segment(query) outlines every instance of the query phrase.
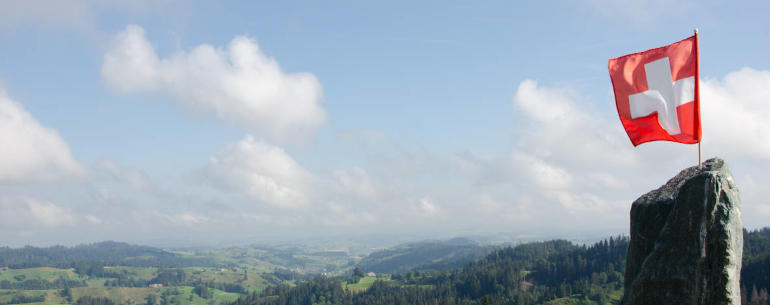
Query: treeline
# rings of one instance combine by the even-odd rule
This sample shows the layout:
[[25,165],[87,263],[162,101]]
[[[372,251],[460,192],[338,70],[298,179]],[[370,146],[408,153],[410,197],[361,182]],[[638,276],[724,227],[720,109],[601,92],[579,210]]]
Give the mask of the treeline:
[[317,278],[294,287],[271,287],[258,294],[252,294],[237,301],[233,305],[358,304],[367,305],[390,304],[480,304],[485,297],[492,304],[538,304],[559,298],[573,298],[585,304],[608,303],[610,292],[620,290],[628,239],[623,237],[609,239],[588,247],[575,245],[566,241],[554,241],[528,244],[496,251],[484,258],[459,269],[451,271],[413,271],[393,276],[391,282],[377,281],[368,289],[362,292],[345,291],[341,286],[342,279]]
[[0,265],[15,269],[42,267],[73,268],[83,267],[81,265],[90,265],[96,269],[89,271],[94,273],[101,266],[124,266],[147,267],[176,267],[199,266],[214,266],[214,260],[209,258],[184,258],[172,253],[152,247],[132,245],[123,243],[109,241],[72,247],[57,246],[42,248],[28,246],[23,248],[0,247]]
[[196,289],[201,290],[201,287],[218,289],[227,292],[242,294],[246,294],[246,290],[240,283],[230,283],[207,281],[203,281],[197,278],[189,278],[183,269],[160,269],[156,276],[149,280],[138,279],[128,276],[124,273],[107,273],[105,277],[109,278],[114,277],[114,280],[105,280],[104,287],[146,287],[151,284],[161,284],[166,287],[181,286],[189,286],[196,287]]
[[[348,291],[342,288],[346,278],[317,278],[292,287],[285,286],[269,287],[260,293],[255,293],[241,298],[232,305],[358,304],[363,305],[396,304],[450,304],[473,305],[483,304],[485,299],[491,304],[507,304],[522,305],[555,302],[567,304],[615,304],[622,294],[625,260],[629,241],[627,237],[613,237],[589,246],[576,245],[567,241],[554,241],[525,244],[492,252],[484,258],[469,264],[463,268],[451,271],[425,271],[415,270],[391,276],[390,281],[378,280],[366,291]],[[768,287],[770,280],[770,228],[753,231],[744,231],[744,257],[741,282],[742,288],[742,303],[752,305],[769,305]]]
[[770,299],[767,292],[770,288],[770,228],[763,228],[763,229],[751,231],[744,230],[744,248],[741,275],[741,288],[742,304],[759,305],[766,305],[770,304]]
[[22,304],[39,302],[43,302],[45,299],[45,295],[41,294],[35,295],[31,295],[17,294],[12,297],[8,303],[6,303],[0,302],[0,304],[4,305],[7,304]]
[[[593,302],[601,304],[607,303],[610,294],[621,288],[625,266],[624,262],[629,239],[623,237],[608,239],[588,247],[575,245],[567,241],[560,240],[527,244],[494,252],[482,260],[475,262],[460,270],[449,273],[438,273],[426,274],[415,271],[394,278],[408,285],[419,285],[437,288],[437,295],[426,295],[440,302],[463,304],[475,304],[485,296],[493,303],[506,304],[537,304],[558,298],[573,298],[578,297],[589,303]],[[406,291],[397,294],[410,293]]]
[[4,280],[0,281],[0,289],[34,290],[64,289],[66,288],[85,287],[87,282],[67,279],[60,277],[52,281],[36,279],[30,279],[17,282],[12,282],[8,280]]
[[115,303],[111,300],[109,298],[101,297],[83,296],[78,299],[75,303],[72,304],[77,305],[115,305]]
[[[617,301],[622,293],[625,259],[629,241],[627,237],[613,237],[590,245],[579,245],[562,240],[524,244],[494,251],[480,259],[453,270],[414,270],[393,275],[377,281],[369,288],[363,291],[345,290],[342,284],[351,279],[343,277],[309,279],[302,275],[280,270],[262,276],[271,286],[258,293],[247,294],[241,283],[204,282],[175,267],[161,268],[151,280],[140,280],[129,276],[127,272],[104,267],[114,262],[134,258],[138,255],[177,258],[174,254],[153,248],[114,243],[102,243],[87,246],[106,249],[100,254],[77,255],[82,249],[75,251],[66,247],[10,249],[0,247],[0,257],[7,261],[46,265],[66,262],[80,274],[106,278],[105,286],[142,287],[155,283],[171,286],[193,286],[195,294],[203,298],[210,298],[211,288],[245,295],[233,305],[357,304],[366,305],[391,304],[448,304],[477,305],[487,300],[490,304],[512,304],[519,305],[553,303],[576,304],[611,304]],[[743,268],[741,272],[742,304],[770,305],[770,229],[744,231]],[[61,278],[51,281],[16,279],[0,281],[0,289],[34,290],[41,289],[65,289],[85,286],[85,282]],[[104,300],[83,299],[82,304],[103,304]],[[37,302],[31,299],[38,297],[20,295],[18,301]],[[297,282],[295,287],[275,285],[285,281]],[[161,295],[162,299],[180,298],[178,295]],[[365,270],[358,268],[355,276],[360,278]],[[121,254],[114,251],[126,247],[128,252]],[[87,257],[99,257],[103,260],[87,261]],[[30,255],[22,260],[22,252]],[[177,262],[169,265],[184,265]]]
[[408,244],[395,248],[377,251],[362,259],[358,266],[367,272],[384,273],[391,274],[404,272],[415,269],[426,270],[443,270],[460,268],[470,262],[483,257],[496,249],[490,246],[482,246],[470,240],[460,238],[447,241],[427,241]]

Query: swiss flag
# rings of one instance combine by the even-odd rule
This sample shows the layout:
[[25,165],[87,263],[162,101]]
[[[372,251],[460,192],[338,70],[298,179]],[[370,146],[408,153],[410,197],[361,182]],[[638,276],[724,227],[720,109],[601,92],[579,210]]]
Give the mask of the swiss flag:
[[669,45],[612,59],[609,60],[609,73],[612,81],[619,117],[630,139],[634,146],[650,141],[663,140],[691,144],[698,143],[701,138],[700,109],[699,104],[698,51],[697,32],[694,36]]

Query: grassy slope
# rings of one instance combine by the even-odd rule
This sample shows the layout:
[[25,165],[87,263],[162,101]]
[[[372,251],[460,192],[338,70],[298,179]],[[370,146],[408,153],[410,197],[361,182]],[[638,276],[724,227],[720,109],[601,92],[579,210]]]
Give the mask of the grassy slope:
[[347,282],[343,282],[342,285],[343,289],[356,292],[365,290],[371,287],[373,283],[377,280],[382,280],[387,282],[391,282],[390,276],[372,277],[367,276],[360,279],[357,283],[353,284],[348,284]]
[[[163,292],[168,291],[175,291],[179,294],[172,294],[167,297],[170,299],[178,298],[178,304],[197,304],[204,305],[208,304],[209,300],[201,298],[193,292],[194,287],[186,286],[179,287],[147,288],[112,287],[106,288],[79,288],[73,289],[73,300],[77,300],[79,297],[87,295],[92,296],[105,297],[109,298],[117,303],[127,303],[142,304],[146,302],[146,298],[150,295],[154,295],[159,301]],[[214,289],[209,289],[213,299],[217,304],[231,302],[237,299],[239,295],[234,293],[230,293]]]
[[42,267],[38,268],[18,269],[11,269],[3,271],[0,271],[0,281],[5,280],[12,282],[19,282],[13,277],[19,276],[23,276],[23,280],[30,280],[34,279],[41,280],[54,280],[59,277],[63,277],[66,279],[81,280],[85,279],[77,274],[71,269],[62,269],[46,267]]
[[493,248],[479,245],[471,241],[460,243],[449,241],[422,241],[424,242],[411,243],[398,246],[393,248],[377,251],[371,254],[360,261],[359,265],[364,272],[372,271],[378,273],[385,273],[389,274],[406,272],[413,269],[430,270],[455,269],[461,267],[469,262],[486,256]]
[[21,291],[21,292],[14,290],[8,290],[0,289],[0,302],[5,303],[9,303],[13,297],[17,295],[32,296],[47,295],[48,291],[44,290],[26,291]]
[[[194,287],[188,286],[156,288],[135,287],[104,287],[105,281],[113,279],[80,276],[70,269],[45,268],[13,269],[0,271],[0,280],[8,280],[12,282],[19,282],[13,277],[23,275],[25,280],[33,279],[48,280],[54,280],[60,277],[76,280],[86,280],[87,287],[72,288],[73,301],[83,296],[106,297],[118,303],[127,303],[144,304],[148,295],[153,294],[160,300],[161,292],[175,289],[181,294],[170,296],[170,298],[177,298],[180,304],[196,304],[207,305],[210,300],[201,298],[193,292]],[[250,291],[260,291],[266,287],[267,283],[260,275],[260,270],[248,269],[237,271],[228,270],[222,271],[218,268],[189,267],[184,269],[189,279],[200,279],[205,282],[230,283],[241,283],[248,287]],[[59,296],[59,290],[53,289],[51,290],[0,290],[0,302],[7,303],[16,295],[22,294],[28,296],[46,295],[46,303],[39,304],[61,304],[66,302],[65,298]],[[137,279],[150,280],[157,274],[158,269],[149,267],[106,267],[106,271],[121,273]],[[231,302],[237,299],[240,295],[209,288],[213,300],[218,304]],[[245,271],[247,275],[247,280],[243,280]]]

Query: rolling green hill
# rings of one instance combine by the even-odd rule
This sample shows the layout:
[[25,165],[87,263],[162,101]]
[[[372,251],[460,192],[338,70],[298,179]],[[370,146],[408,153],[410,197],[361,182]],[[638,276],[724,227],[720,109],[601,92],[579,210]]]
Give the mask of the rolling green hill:
[[[364,305],[387,304],[483,304],[485,299],[491,304],[617,304],[622,295],[623,277],[628,239],[624,237],[613,237],[591,245],[578,244],[563,240],[527,243],[500,249],[483,246],[466,239],[412,243],[376,252],[362,261],[353,277],[314,274],[307,274],[307,270],[327,268],[350,268],[353,257],[344,250],[327,250],[315,248],[265,247],[167,251],[154,248],[109,242],[75,247],[25,248],[18,249],[0,248],[0,257],[19,266],[54,265],[43,267],[21,268],[0,268],[0,304],[72,304],[83,298],[85,304],[203,304],[271,305],[292,304],[355,304]],[[741,281],[743,304],[767,304],[770,285],[770,228],[744,232],[744,258]],[[184,267],[142,266],[150,263],[174,265]],[[185,266],[198,262],[215,265]],[[364,276],[369,271],[377,272],[377,276]]]
[[213,261],[205,258],[184,258],[179,255],[156,248],[145,246],[132,245],[125,243],[107,241],[98,243],[70,247],[58,246],[42,248],[37,247],[11,248],[6,247],[0,248],[0,266],[6,266],[14,269],[40,267],[55,267],[64,268],[75,267],[80,263],[95,264],[109,266],[170,267],[193,266],[207,266],[212,265]]
[[543,304],[549,302],[553,304],[610,304],[619,300],[622,290],[622,275],[628,238],[612,238],[589,246],[582,246],[561,240],[524,244],[516,247],[497,250],[480,259],[454,270],[427,271],[423,270],[397,274],[379,280],[371,277],[361,278],[355,285],[346,284],[347,279],[335,278],[318,278],[293,287],[276,287],[238,300],[234,305],[328,304],[382,305],[387,304],[482,304],[485,298],[492,304]]
[[412,243],[374,252],[361,260],[358,265],[364,272],[385,273],[389,274],[400,273],[416,269],[425,270],[441,270],[458,268],[472,261],[483,257],[495,249],[491,246],[483,246],[471,240],[459,238],[445,241],[427,241]]

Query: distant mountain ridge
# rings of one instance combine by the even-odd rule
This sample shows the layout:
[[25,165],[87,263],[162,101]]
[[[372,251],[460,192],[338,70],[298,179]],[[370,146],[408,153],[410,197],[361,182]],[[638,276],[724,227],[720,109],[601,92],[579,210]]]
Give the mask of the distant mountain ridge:
[[485,256],[497,248],[493,246],[484,246],[473,240],[466,238],[455,238],[450,240],[436,241],[425,241],[409,243],[374,252],[362,259],[358,265],[364,272],[386,273],[391,274],[404,272],[416,269],[425,270],[441,270],[458,268]]
[[86,262],[90,264],[136,266],[144,267],[148,266],[159,267],[175,267],[195,265],[212,265],[209,260],[197,258],[184,258],[176,254],[157,248],[110,241],[106,241],[91,244],[87,244],[70,247],[60,246],[46,247],[42,248],[29,246],[21,248],[14,248],[4,247],[0,248],[0,266],[6,266],[11,268],[54,267],[68,268],[78,264]]

